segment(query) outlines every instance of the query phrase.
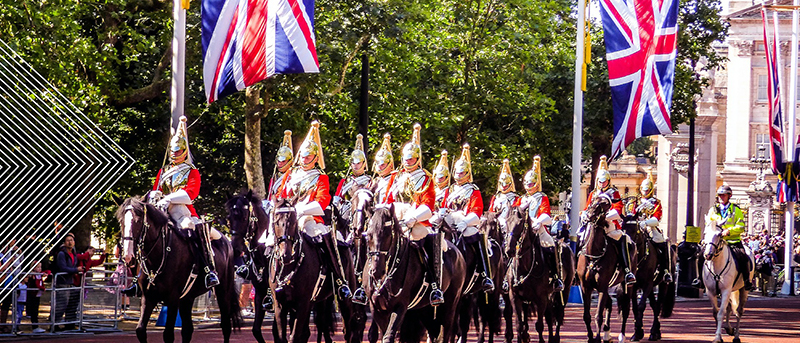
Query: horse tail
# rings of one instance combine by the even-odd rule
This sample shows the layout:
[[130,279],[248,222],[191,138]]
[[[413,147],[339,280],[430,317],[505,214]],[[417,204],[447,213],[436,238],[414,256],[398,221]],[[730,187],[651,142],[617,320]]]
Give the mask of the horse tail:
[[659,301],[662,301],[662,309],[661,318],[669,318],[673,313],[676,297],[676,282],[671,282],[663,287],[659,286]]

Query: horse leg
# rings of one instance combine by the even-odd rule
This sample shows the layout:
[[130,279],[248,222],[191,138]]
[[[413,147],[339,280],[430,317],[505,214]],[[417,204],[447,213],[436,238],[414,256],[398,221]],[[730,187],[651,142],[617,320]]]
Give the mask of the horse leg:
[[598,328],[597,339],[599,342],[601,339],[601,331],[602,333],[602,341],[605,343],[610,343],[610,326],[605,319],[608,317],[608,321],[610,321],[610,313],[606,317],[606,311],[608,307],[607,302],[611,302],[611,299],[609,295],[606,290],[606,292],[599,292],[598,301],[597,311],[595,319]]
[[380,336],[379,328],[377,324],[374,315],[373,317],[373,321],[371,321],[370,327],[368,333],[368,341],[371,343],[376,343],[378,340]]
[[284,311],[281,304],[278,302],[274,302],[274,314],[273,325],[272,330],[275,343],[288,343],[287,335],[288,315],[288,311]]
[[292,343],[307,343],[310,336],[310,320],[311,304],[300,304],[295,312],[294,321],[292,331]]
[[462,300],[458,305],[458,309],[457,313],[459,313],[458,326],[458,336],[457,343],[466,343],[470,324],[472,311],[472,307],[474,296],[465,296]]
[[547,325],[548,331],[548,341],[552,343],[554,342],[554,332],[553,323],[554,319],[553,308],[551,307],[552,308],[548,308],[545,312],[545,321]]
[[162,335],[164,343],[170,343],[174,342],[174,330],[178,313],[178,307],[174,304],[170,304],[167,308],[167,315],[165,327]]
[[149,297],[143,296],[141,303],[141,314],[136,330],[136,336],[140,343],[146,343],[147,339],[146,328],[153,311],[157,303],[155,300],[151,300]]
[[183,299],[180,303],[178,310],[182,320],[181,333],[182,342],[187,343],[191,342],[192,337],[194,329],[192,319],[192,313],[193,299]]
[[735,333],[733,343],[740,343],[741,341],[739,337],[740,331],[740,321],[743,315],[744,310],[744,306],[747,299],[747,292],[743,290],[740,290],[738,296],[738,300],[736,308],[736,318]]
[[[661,303],[662,299],[656,297],[655,293],[651,291],[649,298],[651,308],[653,312],[653,322],[651,327],[649,341],[656,341],[661,340],[660,320],[661,310]],[[658,287],[666,287],[668,286],[663,284]]]
[[528,322],[527,311],[525,310],[523,302],[517,296],[513,296],[513,302],[514,310],[516,314],[517,330],[517,343],[529,343]]
[[712,343],[719,343],[723,342],[722,336],[721,336],[723,324],[728,307],[731,290],[727,289],[722,291],[720,298],[720,302],[719,307],[715,307],[716,322],[717,326],[714,340],[712,340]]
[[513,307],[512,303],[508,294],[503,294],[504,305],[503,314],[505,325],[505,332],[504,336],[505,340],[505,343],[511,343],[513,339],[514,332],[513,331]]
[[[618,343],[624,343],[626,338],[626,331],[627,323],[630,313],[631,304],[634,303],[635,305],[635,299],[637,298],[637,294],[632,288],[628,288],[622,297],[625,297],[624,301],[618,301],[617,306],[622,318],[621,322],[621,326],[620,333],[618,336]],[[610,305],[608,309],[609,324],[612,310]]]
[[388,322],[387,327],[384,333],[382,341],[384,343],[394,343],[395,339],[398,334],[404,318],[406,311],[405,306],[399,305],[400,308],[393,310],[390,315]]
[[540,297],[540,299],[537,303],[537,320],[535,324],[536,329],[538,334],[540,343],[544,343],[545,341],[543,336],[544,324],[545,310],[546,312],[548,304],[547,301],[547,297]]
[[[644,312],[645,314],[648,299],[653,295],[653,289],[651,285],[649,285],[642,290],[642,294],[641,298],[637,301],[637,295],[635,291],[632,297],[634,305],[633,307],[635,324],[634,333],[632,341],[640,341],[644,336],[643,324]],[[651,299],[651,307],[654,306]]]
[[257,287],[254,302],[254,307],[255,313],[253,325],[252,329],[252,333],[254,337],[258,343],[266,343],[263,337],[262,330],[262,326],[264,317],[266,312],[263,308],[263,297],[266,295],[258,289],[261,287],[256,286],[254,281],[254,286]]
[[594,339],[592,329],[591,306],[591,289],[581,285],[584,309],[583,314],[583,318],[587,332],[588,343],[594,342]]

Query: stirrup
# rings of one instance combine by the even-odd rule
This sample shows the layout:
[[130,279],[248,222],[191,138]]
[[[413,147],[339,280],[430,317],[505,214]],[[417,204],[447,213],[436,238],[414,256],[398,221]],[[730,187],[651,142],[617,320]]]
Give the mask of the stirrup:
[[493,291],[495,288],[493,281],[489,278],[488,277],[484,277],[484,279],[482,283],[482,287],[483,291],[488,293]]
[[217,275],[215,271],[210,271],[206,274],[205,281],[205,285],[207,289],[209,289],[217,286],[221,283],[220,282]]
[[663,281],[666,283],[671,283],[674,281],[673,278],[672,273],[665,269],[663,272],[664,274]]
[[134,281],[131,286],[122,290],[121,293],[129,297],[140,297],[142,296],[142,292],[139,286],[138,281]]
[[356,304],[362,305],[366,305],[367,303],[367,299],[366,294],[363,288],[359,286],[355,291],[352,297],[352,302]]
[[340,298],[343,299],[347,299],[352,297],[352,294],[347,284],[342,284],[338,289]]
[[502,283],[502,290],[506,295],[509,291],[509,284],[507,280],[504,280]]
[[562,292],[564,289],[564,285],[562,280],[556,277],[554,277],[552,283],[552,284],[554,288],[554,292]]
[[268,294],[267,294],[262,301],[262,307],[266,312],[270,312],[270,313],[274,312],[274,305],[272,297]]
[[244,279],[247,279],[249,275],[249,268],[247,264],[243,264],[243,265],[238,266],[235,271],[235,274]]
[[632,272],[628,271],[625,276],[625,283],[628,285],[636,283],[636,278],[634,274]]
[[443,293],[438,287],[434,285],[431,291],[430,298],[430,302],[432,306],[436,306],[440,305],[444,303]]
[[702,289],[704,288],[704,284],[701,278],[696,278],[692,281],[691,286],[698,289]]

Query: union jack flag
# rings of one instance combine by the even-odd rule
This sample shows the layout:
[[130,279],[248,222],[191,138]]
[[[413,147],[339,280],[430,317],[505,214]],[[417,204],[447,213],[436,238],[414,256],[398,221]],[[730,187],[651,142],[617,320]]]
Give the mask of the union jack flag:
[[315,73],[319,72],[314,30],[314,0],[202,0],[202,18],[203,74],[207,99],[209,103],[277,74],[300,73]]
[[633,141],[637,138],[651,135],[671,133],[670,108],[673,91],[677,38],[678,0],[601,0],[601,16],[603,24],[613,108],[614,136],[612,147],[612,156],[617,157]]

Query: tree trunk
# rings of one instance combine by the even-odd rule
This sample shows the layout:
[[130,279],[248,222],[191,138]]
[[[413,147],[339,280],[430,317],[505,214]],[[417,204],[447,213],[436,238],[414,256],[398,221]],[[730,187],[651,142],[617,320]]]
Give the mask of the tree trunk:
[[244,165],[248,186],[256,195],[262,198],[265,196],[265,183],[263,174],[261,148],[260,140],[261,130],[261,119],[263,106],[259,103],[261,95],[259,90],[249,86],[246,91],[245,100],[245,160]]

